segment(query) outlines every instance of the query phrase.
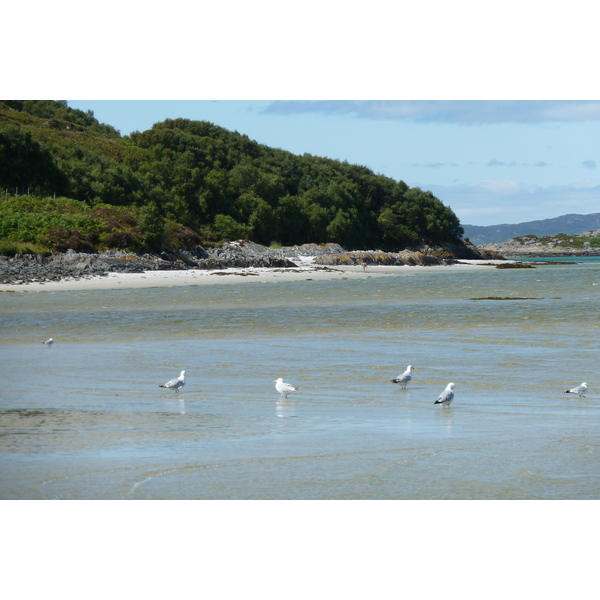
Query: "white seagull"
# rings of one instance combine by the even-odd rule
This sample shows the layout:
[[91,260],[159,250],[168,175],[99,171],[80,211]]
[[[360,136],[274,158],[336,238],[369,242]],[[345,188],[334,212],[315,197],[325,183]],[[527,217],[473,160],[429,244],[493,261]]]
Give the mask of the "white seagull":
[[52,338],[49,338],[49,339],[43,342],[43,344],[47,346],[47,347],[51,347],[54,342]]
[[582,382],[581,385],[565,391],[564,393],[567,393],[576,394],[580,397],[584,397],[585,399],[584,393],[587,390],[588,386],[586,382]]
[[435,404],[441,404],[445,407],[448,407],[454,398],[454,394],[453,389],[455,384],[451,382],[447,386],[434,403]]
[[412,365],[408,365],[406,370],[401,374],[397,377],[391,381],[394,383],[400,384],[403,389],[406,389],[406,385],[410,382],[412,378],[411,373],[414,369]]
[[173,389],[178,393],[181,388],[185,385],[185,370],[182,370],[180,376],[167,382],[163,384],[159,384],[159,387]]
[[278,378],[272,382],[276,384],[276,389],[280,394],[280,398],[287,398],[287,394],[297,391],[300,388],[284,382],[282,378]]

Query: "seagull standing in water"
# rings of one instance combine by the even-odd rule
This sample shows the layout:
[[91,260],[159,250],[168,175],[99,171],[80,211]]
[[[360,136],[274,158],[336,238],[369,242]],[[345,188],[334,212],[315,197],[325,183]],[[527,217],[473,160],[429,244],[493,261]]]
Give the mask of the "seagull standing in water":
[[445,407],[448,407],[454,398],[454,394],[453,389],[455,384],[451,382],[447,385],[446,389],[442,392],[438,398],[433,404],[441,404]]
[[406,389],[406,385],[409,383],[412,378],[411,373],[413,370],[413,365],[408,365],[404,373],[401,374],[397,377],[391,381],[394,383],[400,384],[403,389]]
[[173,389],[179,394],[180,389],[185,385],[185,370],[182,370],[180,376],[167,382],[163,384],[159,384],[159,387]]
[[576,394],[580,397],[584,397],[585,399],[584,393],[587,390],[588,386],[586,382],[582,382],[581,385],[565,391],[564,393],[567,393]]
[[47,346],[47,347],[51,347],[54,342],[52,338],[49,338],[49,339],[43,342],[43,344]]
[[284,382],[282,378],[278,378],[272,382],[275,383],[276,390],[280,393],[280,398],[287,398],[287,394],[297,391],[300,388]]

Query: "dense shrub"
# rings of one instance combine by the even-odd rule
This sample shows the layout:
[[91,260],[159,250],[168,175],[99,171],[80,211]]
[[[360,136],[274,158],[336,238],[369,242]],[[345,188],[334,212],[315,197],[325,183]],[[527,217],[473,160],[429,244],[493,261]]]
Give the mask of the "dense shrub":
[[88,241],[87,236],[84,236],[78,229],[72,230],[55,228],[57,229],[50,229],[44,234],[40,235],[39,241],[45,245],[50,246],[61,252],[72,249],[78,252],[90,252],[95,250],[94,246]]

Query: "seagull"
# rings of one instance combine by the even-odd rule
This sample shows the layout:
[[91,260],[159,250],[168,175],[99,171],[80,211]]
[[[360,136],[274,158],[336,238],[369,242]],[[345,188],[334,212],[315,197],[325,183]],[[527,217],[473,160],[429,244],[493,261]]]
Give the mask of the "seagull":
[[181,388],[185,385],[185,370],[182,370],[180,376],[167,382],[163,384],[159,384],[159,387],[166,388],[174,389],[178,393]]
[[51,347],[54,342],[52,338],[50,338],[44,342],[42,343],[48,347]]
[[400,384],[403,389],[406,389],[406,385],[412,380],[411,373],[413,369],[412,365],[408,365],[404,373],[403,373],[391,381],[394,383]]
[[586,382],[582,382],[581,385],[565,391],[564,393],[567,393],[576,394],[580,397],[584,397],[585,399],[585,396],[583,395],[586,391],[588,387]]
[[445,407],[448,407],[454,398],[454,394],[453,389],[455,384],[451,382],[447,385],[446,389],[442,392],[438,398],[433,404],[441,404]]
[[287,398],[287,394],[297,391],[300,388],[284,382],[282,378],[278,378],[272,382],[276,384],[276,389],[280,394],[280,398]]

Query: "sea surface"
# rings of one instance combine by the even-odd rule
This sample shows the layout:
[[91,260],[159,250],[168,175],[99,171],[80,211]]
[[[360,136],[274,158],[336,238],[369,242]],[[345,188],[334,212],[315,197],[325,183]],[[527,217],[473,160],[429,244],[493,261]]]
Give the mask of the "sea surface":
[[[11,293],[0,293],[0,499],[599,499],[600,492],[600,258],[521,269],[445,270],[343,280],[284,282],[203,285],[167,288]],[[448,409],[433,404],[448,382],[455,382],[455,400]],[[185,368],[187,383],[180,394],[157,386],[178,375]],[[281,400],[273,382],[279,376],[301,390]],[[410,364],[416,368],[406,390],[390,382]],[[590,386],[585,398],[563,393],[584,381]],[[53,348],[41,343],[53,336]]]

